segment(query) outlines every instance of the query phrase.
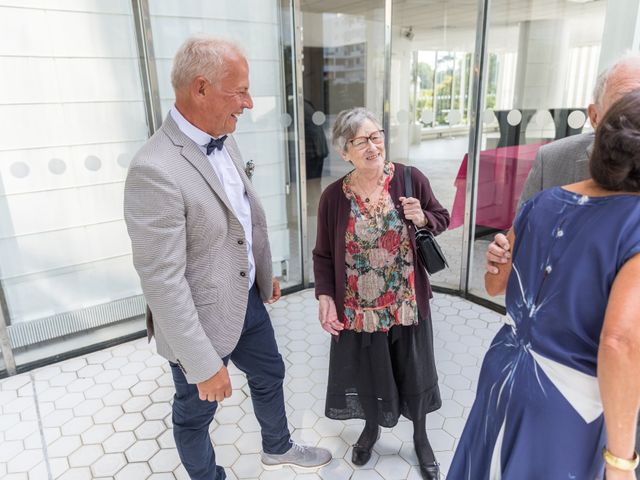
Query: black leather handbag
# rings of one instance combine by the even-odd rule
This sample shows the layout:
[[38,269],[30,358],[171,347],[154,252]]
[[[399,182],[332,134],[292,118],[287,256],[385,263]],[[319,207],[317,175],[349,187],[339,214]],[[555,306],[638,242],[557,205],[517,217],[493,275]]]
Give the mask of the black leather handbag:
[[[433,234],[424,228],[419,229],[412,223],[415,230],[416,248],[420,262],[426,269],[430,276],[448,267],[447,261],[442,251]],[[405,197],[412,197],[412,178],[410,166],[405,166],[404,176],[405,182]]]

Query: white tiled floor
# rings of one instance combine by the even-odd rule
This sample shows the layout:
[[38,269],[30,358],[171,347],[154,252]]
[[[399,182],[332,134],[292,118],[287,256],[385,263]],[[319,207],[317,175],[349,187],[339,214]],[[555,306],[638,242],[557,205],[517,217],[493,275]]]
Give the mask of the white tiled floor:
[[[179,461],[171,430],[171,402],[173,387],[168,365],[145,340],[141,339],[0,381],[0,478],[7,480],[89,479],[142,480],[189,479]],[[317,303],[311,291],[307,290],[283,298],[271,308],[271,316],[287,369],[285,392],[289,422],[294,440],[329,448],[335,457],[332,463],[316,472],[305,473],[286,468],[276,471],[263,471],[259,465],[260,438],[245,378],[234,367],[230,369],[234,393],[217,412],[211,430],[219,463],[225,466],[229,479],[334,480],[419,479],[412,442],[412,424],[402,420],[392,429],[384,429],[370,462],[364,467],[356,468],[350,463],[351,447],[360,433],[362,421],[338,422],[323,417],[328,358],[329,339],[317,323]],[[427,417],[430,439],[445,474],[473,399],[480,363],[488,344],[500,325],[500,315],[459,298],[437,294],[432,303],[436,355],[444,407]]]

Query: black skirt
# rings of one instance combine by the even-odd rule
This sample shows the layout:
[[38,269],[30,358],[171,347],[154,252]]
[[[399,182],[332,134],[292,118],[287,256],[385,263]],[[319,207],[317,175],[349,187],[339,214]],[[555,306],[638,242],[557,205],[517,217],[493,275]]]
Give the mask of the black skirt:
[[441,407],[441,401],[434,357],[432,320],[428,317],[413,326],[393,326],[389,332],[361,333],[343,330],[336,341],[332,338],[325,413],[328,418],[343,420],[356,418],[363,419],[377,418],[378,425],[391,428],[396,425],[401,414],[412,421]]

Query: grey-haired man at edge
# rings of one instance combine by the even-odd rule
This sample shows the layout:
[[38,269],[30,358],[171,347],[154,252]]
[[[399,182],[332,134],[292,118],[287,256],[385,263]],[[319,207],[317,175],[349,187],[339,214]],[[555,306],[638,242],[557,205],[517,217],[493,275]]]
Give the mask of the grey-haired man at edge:
[[253,186],[245,174],[241,156],[232,134],[243,111],[253,107],[249,86],[249,68],[246,58],[236,44],[223,40],[205,36],[188,38],[175,55],[171,77],[176,100],[163,124],[134,157],[125,184],[124,213],[132,245],[133,259],[152,318],[149,333],[155,335],[158,352],[169,361],[176,390],[172,415],[174,438],[182,462],[192,480],[221,480],[227,478],[224,468],[216,464],[215,454],[208,431],[218,404],[231,395],[232,388],[226,366],[229,359],[246,374],[256,417],[261,427],[263,453],[260,457],[265,468],[278,468],[285,465],[313,468],[327,464],[332,459],[328,450],[298,445],[291,440],[287,424],[283,391],[284,363],[278,351],[272,326],[263,302],[274,303],[280,296],[280,288],[271,271],[271,256],[264,211]]
[[[527,200],[543,189],[575,183],[589,178],[589,158],[595,136],[593,132],[572,136],[553,142],[540,148],[525,184],[519,203],[518,208]],[[640,88],[640,54],[631,54],[623,57],[598,77],[593,95],[593,103],[589,105],[588,112],[591,125],[595,130],[599,119],[603,117],[609,107],[624,94]],[[499,273],[496,264],[506,263],[511,247],[504,234],[497,234],[486,251],[486,270],[490,273]],[[640,438],[636,437],[636,452],[640,447]],[[640,475],[640,465],[635,472]],[[638,435],[640,435],[640,420],[639,422]]]

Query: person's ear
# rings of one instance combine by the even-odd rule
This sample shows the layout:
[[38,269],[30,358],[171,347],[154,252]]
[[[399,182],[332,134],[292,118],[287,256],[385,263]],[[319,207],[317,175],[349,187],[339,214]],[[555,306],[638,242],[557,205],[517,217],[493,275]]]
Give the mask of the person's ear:
[[599,110],[596,104],[592,103],[588,105],[587,112],[591,125],[594,130],[596,129],[599,118],[599,114],[598,110]]
[[196,99],[201,99],[206,96],[210,87],[209,83],[205,78],[201,76],[197,76],[191,83],[190,90],[191,96]]

